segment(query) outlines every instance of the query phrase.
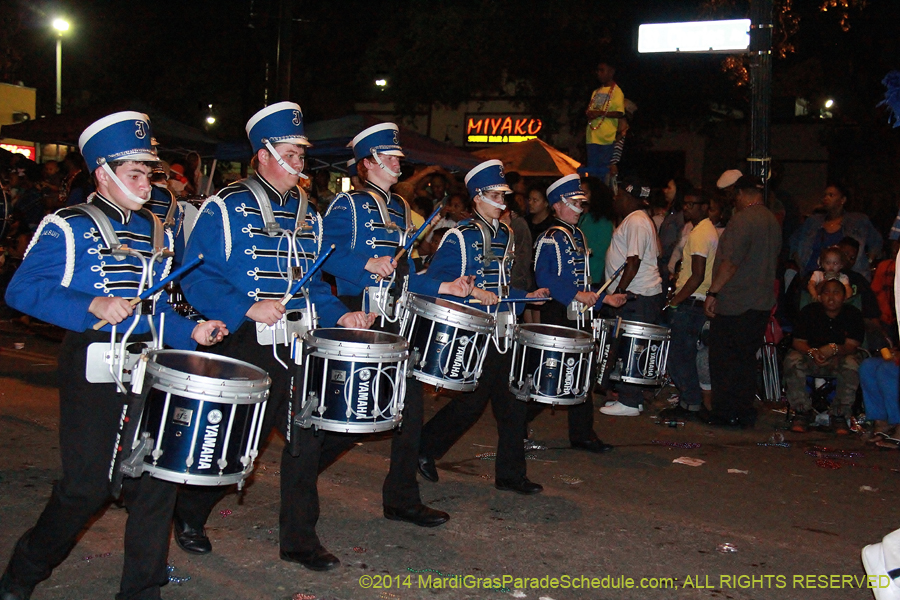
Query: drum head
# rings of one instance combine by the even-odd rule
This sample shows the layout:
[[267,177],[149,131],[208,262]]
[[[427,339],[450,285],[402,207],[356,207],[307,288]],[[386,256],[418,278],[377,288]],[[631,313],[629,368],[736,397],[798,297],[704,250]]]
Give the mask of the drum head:
[[460,324],[472,329],[487,331],[494,328],[493,318],[484,311],[456,302],[434,297],[413,294],[409,294],[408,305],[411,311],[428,319],[451,324]]
[[588,333],[575,329],[562,326],[542,324],[522,324],[517,327],[516,334],[516,340],[521,342],[527,346],[544,347],[551,349],[561,348],[566,350],[588,352],[593,346],[593,336]]
[[322,328],[311,331],[310,336],[315,340],[319,340],[346,343],[354,343],[372,345],[395,344],[405,339],[400,336],[392,333],[360,329],[342,328]]
[[159,365],[172,370],[189,373],[195,376],[206,377],[213,379],[236,381],[252,381],[266,378],[267,374],[262,370],[248,363],[212,354],[186,351],[166,350],[151,354],[151,359]]

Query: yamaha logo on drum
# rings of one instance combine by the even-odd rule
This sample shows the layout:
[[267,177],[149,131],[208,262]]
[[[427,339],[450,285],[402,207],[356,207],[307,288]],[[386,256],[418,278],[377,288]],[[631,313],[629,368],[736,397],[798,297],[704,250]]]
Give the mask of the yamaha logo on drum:
[[468,346],[470,339],[468,336],[462,336],[457,338],[458,346],[454,356],[453,364],[451,368],[450,376],[453,378],[458,378],[463,365],[463,362],[465,358],[466,348]]
[[207,414],[207,419],[210,424],[215,425],[222,421],[223,415],[221,411],[217,409],[213,409]]
[[371,373],[370,369],[361,369],[358,373],[359,379],[364,382],[368,382],[371,377]]

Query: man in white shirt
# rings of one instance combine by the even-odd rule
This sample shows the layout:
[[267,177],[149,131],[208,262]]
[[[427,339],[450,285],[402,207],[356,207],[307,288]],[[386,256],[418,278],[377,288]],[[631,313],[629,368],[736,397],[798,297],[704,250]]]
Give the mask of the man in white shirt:
[[[619,186],[614,201],[614,210],[623,220],[613,233],[611,243],[606,255],[606,277],[611,277],[624,263],[625,267],[611,286],[617,293],[627,293],[630,299],[623,307],[615,311],[615,315],[625,320],[651,324],[656,323],[663,304],[662,282],[657,263],[659,248],[656,227],[644,208],[651,189],[634,178],[626,178]],[[619,400],[600,409],[602,413],[615,416],[639,416],[643,398],[642,387],[632,384],[621,384],[618,388]]]

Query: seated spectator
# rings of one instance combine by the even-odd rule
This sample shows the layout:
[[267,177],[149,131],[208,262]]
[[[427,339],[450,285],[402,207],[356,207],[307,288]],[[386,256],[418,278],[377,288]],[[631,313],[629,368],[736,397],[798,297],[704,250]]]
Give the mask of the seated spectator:
[[875,422],[874,433],[867,441],[883,448],[896,449],[900,448],[900,391],[897,384],[900,379],[899,353],[894,352],[890,360],[879,357],[870,358],[862,362],[859,368],[859,376],[863,394],[866,418]]
[[846,297],[849,298],[855,294],[850,285],[849,279],[847,275],[842,273],[844,266],[845,257],[839,246],[830,246],[822,250],[818,262],[819,268],[811,273],[807,287],[811,300],[818,303],[819,299],[817,293],[818,286],[826,279],[834,279],[840,281],[845,287]]
[[865,328],[861,312],[853,306],[844,304],[846,293],[844,286],[838,280],[824,280],[817,291],[821,302],[810,304],[802,309],[795,327],[792,348],[784,360],[784,377],[788,402],[796,414],[792,422],[791,431],[806,432],[813,416],[811,400],[806,388],[806,376],[821,377],[833,377],[837,379],[836,394],[830,408],[833,431],[839,435],[846,435],[849,431],[847,422],[859,383],[859,364],[858,351],[864,338]]
[[881,347],[889,346],[896,347],[898,343],[898,335],[896,307],[894,289],[895,281],[896,251],[893,256],[880,262],[877,267],[873,276],[871,287],[879,308],[879,315],[877,323],[879,330],[884,332],[887,340]]

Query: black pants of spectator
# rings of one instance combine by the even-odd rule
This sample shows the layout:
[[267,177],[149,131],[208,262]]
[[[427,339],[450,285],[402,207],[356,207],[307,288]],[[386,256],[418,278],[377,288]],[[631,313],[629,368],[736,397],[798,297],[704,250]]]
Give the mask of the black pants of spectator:
[[[54,568],[66,558],[89,523],[111,500],[108,476],[123,406],[123,396],[117,393],[115,384],[90,384],[85,379],[86,352],[88,344],[98,341],[109,342],[109,334],[91,331],[84,333],[68,332],[61,346],[59,370],[60,390],[60,423],[59,444],[63,476],[54,484],[51,497],[35,525],[18,540],[6,572],[15,584],[27,589],[48,578]],[[176,488],[173,484],[145,475],[138,479],[126,478],[123,484],[123,499],[128,512],[124,542],[125,561],[117,600],[155,600],[160,598],[160,587],[168,582],[166,563]]]
[[433,459],[439,459],[480,419],[488,402],[492,404],[493,413],[497,423],[498,439],[495,473],[497,479],[518,480],[526,476],[525,454],[522,435],[525,427],[527,404],[519,400],[509,391],[508,376],[510,369],[511,352],[500,354],[489,344],[483,367],[482,377],[476,390],[460,394],[452,399],[423,427],[421,437],[421,454]]
[[[665,294],[661,293],[653,296],[638,296],[629,300],[620,308],[614,309],[612,318],[621,317],[623,320],[648,324],[656,324],[659,320],[665,298]],[[645,387],[640,385],[627,383],[617,383],[616,388],[619,393],[619,402],[630,407],[637,408],[643,403],[643,392]]]
[[[594,416],[593,394],[589,391],[585,402],[578,404],[567,406],[569,439],[573,443],[592,440],[598,438],[593,430]],[[567,307],[559,302],[551,300],[544,305],[541,314],[542,324],[547,324],[575,328],[575,322],[567,318]],[[548,405],[543,403],[531,401],[528,404],[525,435],[527,437],[527,424],[534,420]],[[593,387],[591,382],[589,389]]]
[[757,386],[757,361],[756,354],[762,344],[766,325],[769,317],[770,311],[749,310],[739,315],[718,315],[710,321],[709,355],[712,392],[712,413],[716,418],[725,420],[738,419],[742,424],[751,425],[755,423],[757,415],[753,403]]
[[[308,552],[322,545],[315,530],[319,515],[319,503],[317,487],[317,477],[320,451],[328,441],[328,433],[311,429],[299,431],[300,449],[299,457],[292,456],[286,446],[281,455],[280,478],[280,550],[286,552]],[[275,427],[285,436],[290,406],[293,363],[285,357],[289,354],[281,346],[282,356],[292,370],[286,369],[273,358],[271,346],[260,346],[256,340],[255,323],[246,322],[219,344],[209,348],[210,352],[248,362],[268,372],[272,382],[260,439],[264,441]],[[186,486],[180,486],[175,512],[176,516],[195,529],[203,527],[217,503],[231,490],[231,486]]]
[[[423,397],[421,384],[416,380],[408,378],[401,424],[392,434],[390,467],[383,484],[383,505],[395,508],[410,508],[422,503],[416,473],[423,419]],[[367,439],[367,434],[328,434],[334,441],[328,443],[321,453],[320,470],[324,470],[338,458],[340,454],[350,449],[358,442]],[[362,296],[340,296],[341,300],[350,311],[362,310]],[[395,333],[399,331],[399,324],[386,322],[383,327],[378,319],[372,329]]]

